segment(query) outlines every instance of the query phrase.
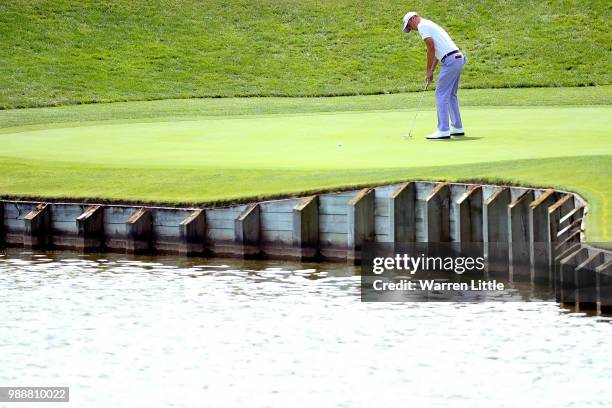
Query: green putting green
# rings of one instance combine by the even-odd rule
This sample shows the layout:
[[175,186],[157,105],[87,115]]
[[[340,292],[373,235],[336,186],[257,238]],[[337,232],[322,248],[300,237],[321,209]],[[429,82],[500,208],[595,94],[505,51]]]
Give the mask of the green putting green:
[[[397,109],[342,112],[318,112],[285,114],[208,116],[140,121],[136,118],[106,122],[72,122],[4,128],[0,134],[0,191],[5,195],[22,197],[81,198],[174,203],[207,203],[258,198],[351,186],[414,179],[477,180],[563,188],[581,193],[591,204],[587,234],[590,241],[611,241],[609,198],[612,192],[610,169],[612,150],[610,131],[612,106],[496,107],[473,106],[464,108],[464,120],[468,136],[450,141],[427,142],[423,137],[435,128],[435,110],[424,110],[419,117],[413,140],[404,140],[414,111]],[[428,96],[427,105],[433,105],[432,96]],[[36,116],[37,110],[30,110],[29,115]]]

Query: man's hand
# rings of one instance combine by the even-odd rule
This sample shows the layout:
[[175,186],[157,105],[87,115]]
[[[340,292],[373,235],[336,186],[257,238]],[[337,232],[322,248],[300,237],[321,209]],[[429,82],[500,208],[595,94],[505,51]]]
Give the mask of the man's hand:
[[433,74],[435,70],[437,64],[437,60],[435,57],[435,46],[432,38],[430,37],[424,39],[427,49],[427,58],[426,73],[425,82],[429,85],[433,80]]
[[431,84],[433,80],[433,76],[434,74],[433,70],[426,70],[426,74],[425,81],[427,84]]

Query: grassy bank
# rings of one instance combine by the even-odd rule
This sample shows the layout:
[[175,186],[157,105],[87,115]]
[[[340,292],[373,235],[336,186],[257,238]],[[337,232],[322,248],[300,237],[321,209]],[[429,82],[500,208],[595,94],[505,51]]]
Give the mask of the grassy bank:
[[[425,52],[422,42],[415,33],[409,36],[400,33],[400,19],[406,11],[406,3],[384,0],[322,2],[317,0],[291,1],[252,0],[210,1],[130,1],[78,2],[63,0],[30,2],[18,0],[0,2],[0,108],[47,106],[78,103],[218,96],[305,96],[404,92],[421,88]],[[446,27],[470,60],[463,78],[464,88],[610,85],[610,45],[612,38],[608,24],[612,15],[609,2],[596,0],[585,1],[439,2],[431,0],[412,3],[411,7]]]
[[[416,179],[449,180],[478,180],[567,189],[581,193],[591,204],[587,234],[591,241],[612,241],[611,181],[612,149],[609,132],[612,109],[611,105],[569,106],[539,106],[542,100],[553,101],[544,93],[539,97],[531,90],[510,90],[507,100],[529,102],[536,106],[496,107],[479,106],[477,102],[486,96],[477,92],[472,95],[474,104],[464,109],[464,118],[469,134],[465,139],[434,143],[421,139],[435,124],[435,110],[425,110],[418,120],[415,140],[406,141],[402,138],[410,122],[412,112],[395,107],[416,96],[391,95],[354,98],[285,100],[252,99],[233,115],[227,114],[217,100],[197,101],[174,101],[125,104],[95,106],[35,109],[1,112],[6,115],[18,114],[25,127],[5,127],[0,133],[0,192],[12,196],[178,203],[208,203],[244,200],[359,185]],[[608,87],[566,91],[576,102],[609,98]],[[187,106],[196,103],[187,116],[172,115],[175,104]],[[127,119],[102,121],[114,108],[127,114]],[[288,114],[268,114],[269,110],[280,109],[283,102],[295,108]],[[167,112],[163,119],[148,116],[152,108]],[[595,89],[601,93],[595,96],[581,98],[580,92],[591,92]],[[48,124],[37,123],[41,111],[45,112]],[[434,104],[431,93],[424,102],[429,108]],[[86,109],[89,121],[83,119],[78,109]],[[340,110],[347,106],[356,108],[353,112]],[[292,105],[299,100],[303,106]],[[365,107],[385,109],[369,110]]]

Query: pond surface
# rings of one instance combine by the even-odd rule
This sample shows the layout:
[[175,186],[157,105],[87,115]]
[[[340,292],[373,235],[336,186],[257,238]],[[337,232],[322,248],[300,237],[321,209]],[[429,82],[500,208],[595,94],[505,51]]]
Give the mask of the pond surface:
[[54,404],[50,406],[106,407],[169,406],[180,407],[203,406],[345,407],[468,406],[506,407],[525,406],[565,407],[608,406],[612,400],[612,325],[607,319],[570,313],[551,302],[469,303],[361,303],[358,270],[342,264],[303,264],[210,259],[153,258],[63,253],[38,254],[11,250],[0,252],[0,386],[70,386],[71,404]]

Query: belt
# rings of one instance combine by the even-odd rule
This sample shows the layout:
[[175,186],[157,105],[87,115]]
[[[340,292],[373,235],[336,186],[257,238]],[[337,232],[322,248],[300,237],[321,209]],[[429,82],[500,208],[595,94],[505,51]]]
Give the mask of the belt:
[[448,57],[455,54],[460,52],[461,51],[457,49],[457,50],[452,51],[448,53],[442,57],[441,62],[442,62]]

